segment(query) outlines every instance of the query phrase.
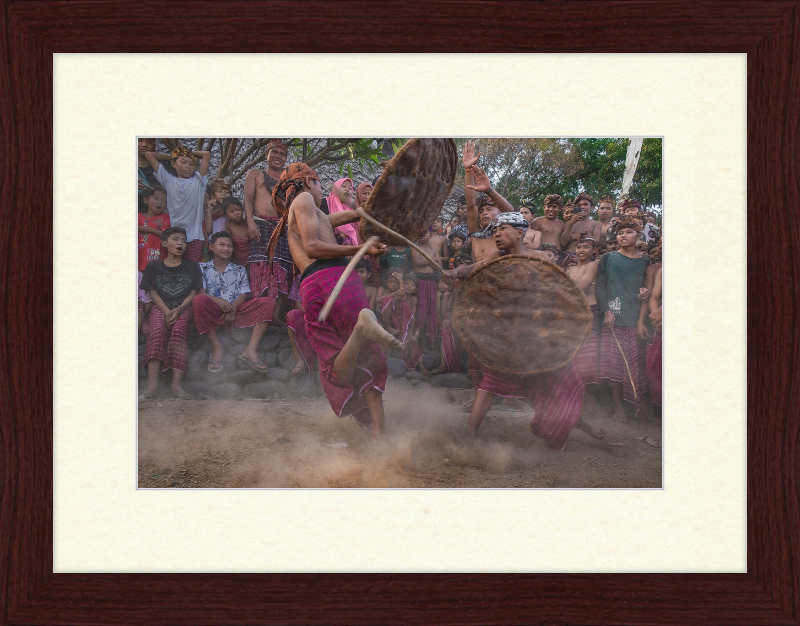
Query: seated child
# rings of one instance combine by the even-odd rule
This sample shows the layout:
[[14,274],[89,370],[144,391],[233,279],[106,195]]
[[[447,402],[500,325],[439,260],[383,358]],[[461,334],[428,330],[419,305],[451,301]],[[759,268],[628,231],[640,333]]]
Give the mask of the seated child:
[[157,389],[160,371],[173,370],[172,391],[176,398],[187,399],[191,398],[181,387],[182,376],[186,369],[188,329],[193,316],[192,302],[198,290],[202,288],[203,281],[198,264],[182,259],[187,247],[185,230],[178,227],[170,227],[161,232],[162,259],[150,261],[145,268],[140,284],[140,289],[148,291],[154,305],[144,325],[144,331],[146,335],[145,363],[148,371],[147,391],[140,396],[140,400],[151,400]]
[[233,196],[229,196],[224,199],[222,206],[226,219],[224,230],[230,234],[232,239],[234,248],[232,260],[236,265],[246,266],[248,259],[249,240],[247,223],[245,217],[241,201]]
[[[205,242],[203,232],[204,200],[207,177],[211,156],[209,151],[191,151],[181,145],[171,152],[171,163],[178,176],[173,176],[159,162],[165,156],[149,151],[144,154],[154,171],[154,175],[167,192],[171,225],[184,228],[187,238],[185,260],[195,262],[202,261]],[[202,158],[200,165],[196,170],[196,157]]]
[[256,348],[272,318],[274,300],[259,297],[248,301],[250,288],[245,268],[230,262],[233,251],[233,242],[229,233],[222,231],[211,235],[210,247],[215,256],[212,261],[200,264],[203,284],[199,294],[194,300],[193,304],[195,321],[198,333],[206,335],[213,350],[209,358],[208,369],[211,373],[221,371],[224,349],[216,337],[216,329],[225,324],[241,328],[253,327],[249,344],[238,358],[240,362],[259,372],[265,373],[267,368],[257,355]]
[[[161,233],[171,226],[169,216],[164,213],[166,206],[166,193],[162,187],[158,186],[143,190],[142,196],[146,211],[138,214],[138,278],[140,282],[148,261],[161,260]],[[139,289],[139,319],[138,328],[142,329],[144,318],[152,307],[152,300],[147,291]]]
[[372,270],[372,265],[366,258],[362,258],[358,263],[355,270],[361,278],[368,300],[369,298],[370,308],[374,313],[376,309],[377,297],[378,289],[370,285],[369,282]]
[[450,251],[451,257],[449,260],[449,265],[447,269],[455,269],[454,262],[456,256],[463,251],[464,243],[464,236],[459,230],[450,235],[449,239],[450,243]]
[[406,301],[406,293],[402,283],[403,274],[401,270],[395,267],[390,269],[384,276],[386,286],[379,289],[377,294],[379,314],[383,327],[392,334],[397,336],[400,341],[404,341],[409,332],[413,332],[413,310]]

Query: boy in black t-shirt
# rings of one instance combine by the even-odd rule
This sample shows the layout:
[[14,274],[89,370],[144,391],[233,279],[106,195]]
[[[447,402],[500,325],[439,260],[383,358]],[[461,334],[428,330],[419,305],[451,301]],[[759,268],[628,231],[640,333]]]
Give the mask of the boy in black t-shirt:
[[144,325],[146,337],[145,361],[148,371],[147,391],[140,396],[140,400],[151,400],[158,386],[159,371],[173,370],[172,391],[176,398],[185,399],[191,398],[181,387],[182,376],[186,369],[188,329],[193,316],[191,303],[198,290],[204,286],[199,264],[181,259],[187,248],[185,229],[171,226],[161,233],[162,249],[162,259],[149,262],[144,271],[139,288],[149,291],[154,305]]

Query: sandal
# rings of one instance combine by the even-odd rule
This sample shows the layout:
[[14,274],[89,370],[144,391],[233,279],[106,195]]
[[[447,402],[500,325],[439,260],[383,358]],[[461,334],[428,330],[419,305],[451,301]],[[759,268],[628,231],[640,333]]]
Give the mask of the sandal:
[[181,393],[174,394],[175,399],[188,400],[192,399],[191,395],[184,391],[179,392]]
[[150,392],[146,392],[141,394],[138,398],[139,401],[148,401],[153,399],[153,394],[149,393]]
[[209,356],[208,364],[207,368],[209,372],[218,372],[223,369],[222,360],[221,358],[219,361],[215,361]]
[[306,372],[305,368],[301,365],[297,365],[291,370],[290,374],[290,378],[296,376],[302,376],[306,374]]
[[238,360],[245,363],[254,370],[262,373],[266,373],[268,368],[264,363],[260,360],[254,362],[247,359],[239,355]]

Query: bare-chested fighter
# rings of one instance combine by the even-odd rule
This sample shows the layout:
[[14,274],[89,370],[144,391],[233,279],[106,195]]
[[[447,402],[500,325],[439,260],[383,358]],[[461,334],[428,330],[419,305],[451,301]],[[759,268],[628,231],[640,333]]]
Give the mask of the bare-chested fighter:
[[286,163],[288,151],[281,139],[273,139],[269,142],[266,154],[267,166],[265,170],[254,168],[247,172],[244,182],[244,209],[249,238],[248,259],[247,263],[252,297],[264,296],[274,300],[273,322],[278,319],[279,312],[284,309],[289,290],[290,279],[294,270],[293,261],[285,234],[281,238],[275,254],[276,263],[271,265],[268,261],[266,253],[266,244],[278,222],[279,218],[272,201],[272,191],[280,176]]
[[[403,344],[380,326],[369,304],[361,279],[355,272],[350,275],[325,322],[319,321],[319,314],[348,262],[348,258],[358,252],[359,246],[340,246],[333,230],[337,226],[358,221],[358,215],[351,211],[342,211],[329,216],[318,209],[324,195],[316,172],[303,163],[293,163],[283,172],[273,190],[273,203],[280,219],[268,244],[268,255],[273,254],[284,228],[288,227],[289,243],[295,262],[302,273],[300,291],[308,340],[319,361],[320,380],[333,411],[340,417],[351,415],[363,426],[373,425],[373,435],[379,439],[384,431],[384,413],[382,400],[387,374],[387,361],[380,346],[401,350]],[[382,244],[376,244],[367,252],[375,257],[384,254],[388,248]]]
[[601,248],[606,245],[606,233],[611,224],[611,218],[614,212],[615,201],[610,195],[603,195],[598,201],[597,213],[601,231],[598,240],[598,246]]
[[599,239],[600,229],[600,224],[589,217],[594,205],[594,199],[583,191],[576,196],[574,202],[573,215],[566,224],[560,237],[560,243],[563,250],[571,255],[575,260],[576,243],[582,234],[585,237],[589,237],[596,241]]
[[[543,438],[554,449],[563,450],[568,435],[572,428],[578,428],[599,439],[603,438],[606,433],[603,429],[597,429],[580,417],[583,401],[583,385],[573,362],[551,373],[524,376],[501,373],[484,367],[484,375],[476,395],[467,426],[467,434],[475,436],[496,395],[508,398],[527,398],[536,410],[530,426],[532,433]],[[527,222],[519,212],[508,212],[496,216],[489,227],[493,234],[496,250],[490,257],[470,266],[464,266],[442,273],[446,280],[466,278],[475,268],[497,258],[510,254],[520,254],[542,258],[547,256],[540,251],[529,253],[524,250],[523,239],[528,226]]]
[[[488,176],[477,164],[480,154],[475,155],[474,141],[467,141],[461,158],[465,169],[465,192],[467,208],[468,243],[473,261],[480,262],[496,255],[497,249],[491,236],[491,231],[487,229],[495,217],[502,212],[513,212],[513,206],[491,186]],[[474,389],[478,389],[482,375],[480,362],[470,354],[469,359],[470,376]],[[471,409],[472,401],[463,404],[464,408]],[[476,200],[476,192],[487,194]]]
[[560,237],[564,229],[565,225],[557,216],[563,204],[563,200],[561,196],[557,194],[549,194],[544,201],[544,216],[535,218],[531,224],[531,228],[541,233],[540,248],[542,244],[554,244],[558,250],[561,251]]

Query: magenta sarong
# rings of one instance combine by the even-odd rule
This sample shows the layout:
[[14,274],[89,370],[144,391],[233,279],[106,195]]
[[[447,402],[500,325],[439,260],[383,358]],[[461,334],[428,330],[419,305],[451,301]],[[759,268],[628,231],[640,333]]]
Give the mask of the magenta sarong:
[[416,341],[410,340],[409,335],[410,324],[414,319],[414,315],[405,299],[397,304],[392,297],[387,296],[380,299],[379,308],[382,315],[387,308],[391,307],[390,315],[390,319],[392,327],[400,331],[397,336],[400,341],[404,343],[403,354],[403,358],[408,368],[414,368],[423,354]]
[[305,314],[306,333],[310,344],[318,359],[321,383],[334,413],[340,417],[352,415],[362,424],[371,424],[372,422],[364,394],[371,388],[384,392],[387,375],[387,361],[380,346],[374,342],[366,342],[360,351],[352,382],[343,381],[335,373],[333,367],[334,361],[352,333],[362,309],[369,309],[369,302],[359,275],[354,272],[348,277],[325,322],[320,322],[318,316],[344,269],[341,265],[320,270],[303,279],[300,288],[301,299]]
[[432,342],[437,338],[436,328],[436,322],[437,308],[436,304],[438,291],[438,282],[436,274],[417,274],[418,280],[416,298],[417,296],[417,303],[415,315],[416,319],[416,327],[424,330]]
[[480,390],[502,397],[527,398],[534,407],[535,414],[530,427],[533,434],[544,439],[550,447],[559,451],[563,450],[569,433],[578,421],[582,410],[584,388],[573,362],[553,372],[526,376],[501,373],[485,368]]
[[461,345],[457,336],[453,331],[452,323],[445,325],[440,323],[439,328],[443,351],[447,369],[447,373],[461,373],[462,369],[461,356]]
[[597,305],[590,305],[594,317],[592,331],[586,341],[581,351],[574,360],[578,373],[584,385],[589,384],[596,384],[600,383],[600,334],[594,330],[600,328],[599,321],[599,314]]
[[651,344],[647,346],[646,355],[646,364],[645,371],[650,384],[650,401],[658,406],[662,406],[662,333],[656,330]]

